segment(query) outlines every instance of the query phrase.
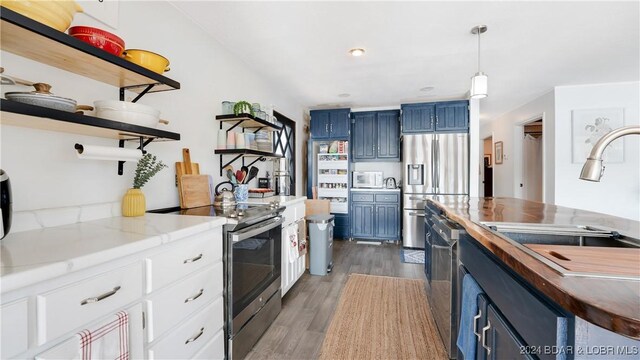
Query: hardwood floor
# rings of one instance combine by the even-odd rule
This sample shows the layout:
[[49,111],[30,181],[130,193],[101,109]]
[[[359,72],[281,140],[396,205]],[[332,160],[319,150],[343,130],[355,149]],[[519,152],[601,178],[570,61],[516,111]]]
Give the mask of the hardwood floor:
[[356,273],[407,278],[425,279],[422,264],[409,264],[400,262],[400,253],[401,245],[388,244],[378,245],[360,245],[353,241],[334,241],[334,269],[328,276],[313,276],[306,272],[283,298],[282,310],[274,322],[248,355],[246,359],[317,359],[325,336],[325,332],[332,318],[343,288],[350,273]]

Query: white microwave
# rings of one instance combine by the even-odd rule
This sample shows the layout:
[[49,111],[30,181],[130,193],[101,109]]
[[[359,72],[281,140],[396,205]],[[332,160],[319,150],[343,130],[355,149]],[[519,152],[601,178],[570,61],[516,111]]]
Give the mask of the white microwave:
[[383,172],[360,172],[354,171],[352,174],[352,187],[357,188],[383,188]]

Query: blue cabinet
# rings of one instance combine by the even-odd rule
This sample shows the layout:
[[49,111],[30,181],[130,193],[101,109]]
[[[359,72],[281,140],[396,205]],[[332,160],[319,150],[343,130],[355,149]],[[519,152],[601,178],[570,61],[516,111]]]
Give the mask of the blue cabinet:
[[351,236],[355,238],[360,238],[368,240],[399,240],[401,219],[400,196],[398,192],[351,192],[351,196],[352,202],[350,214],[351,218]]
[[311,139],[348,140],[350,124],[349,117],[350,109],[333,109],[331,110],[314,110],[310,112],[311,116],[310,125]]
[[435,130],[439,132],[464,132],[468,130],[469,116],[468,105],[468,101],[454,101],[450,102],[436,103],[436,119]]
[[332,214],[335,216],[334,221],[335,226],[334,227],[334,239],[346,239],[350,237],[350,221],[349,214]]
[[376,158],[376,116],[375,112],[365,112],[361,113],[353,113],[353,127],[351,136],[352,162],[372,160]]
[[402,105],[402,132],[407,134],[416,133],[444,132],[467,132],[469,127],[469,114],[468,101],[462,100],[460,101],[453,101],[432,103],[410,104]]
[[391,111],[367,112],[353,113],[351,137],[352,155],[352,162],[379,161],[400,161],[400,132],[399,113],[396,109]]
[[410,104],[401,106],[402,112],[402,133],[418,133],[433,132],[435,129],[435,103],[424,103],[422,104]]

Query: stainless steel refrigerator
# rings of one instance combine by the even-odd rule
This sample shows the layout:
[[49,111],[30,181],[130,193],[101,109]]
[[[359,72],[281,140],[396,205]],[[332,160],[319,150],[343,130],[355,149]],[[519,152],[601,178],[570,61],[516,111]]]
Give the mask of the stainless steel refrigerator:
[[425,245],[424,205],[427,199],[436,195],[469,195],[469,137],[467,133],[450,133],[445,134],[433,134],[403,135],[403,195],[403,247],[424,249]]

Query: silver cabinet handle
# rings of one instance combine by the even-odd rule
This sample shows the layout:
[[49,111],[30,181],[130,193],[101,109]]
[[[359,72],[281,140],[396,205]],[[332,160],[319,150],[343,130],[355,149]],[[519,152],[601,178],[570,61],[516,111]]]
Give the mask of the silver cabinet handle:
[[184,303],[187,303],[191,301],[195,300],[201,296],[203,295],[204,290],[205,289],[201,288],[198,294],[195,295],[186,299],[185,299]]
[[85,299],[80,302],[81,305],[85,305],[91,303],[96,303],[117,293],[121,288],[120,286],[116,286],[110,291],[95,297],[90,297]]
[[490,329],[491,325],[490,321],[489,320],[487,326],[482,329],[482,345],[485,350],[486,348],[487,354],[487,356],[489,356],[491,352],[491,349],[488,345],[487,347],[486,341],[487,339],[486,332]]
[[474,335],[478,338],[479,341],[481,338],[481,334],[477,332],[477,323],[478,319],[482,316],[482,309],[479,309],[479,311],[477,315],[473,317],[473,331]]
[[422,213],[414,212],[409,212],[408,215],[413,216],[421,217],[425,217],[426,216]]
[[202,327],[199,332],[199,333],[194,336],[190,338],[185,341],[185,344],[188,344],[197,340],[199,337],[203,335],[204,331],[204,329],[206,328]]
[[199,260],[202,259],[203,255],[201,252],[199,255],[193,258],[187,259],[183,261],[184,264],[191,263]]
[[410,200],[421,200],[425,201],[428,199],[425,197],[409,197]]

